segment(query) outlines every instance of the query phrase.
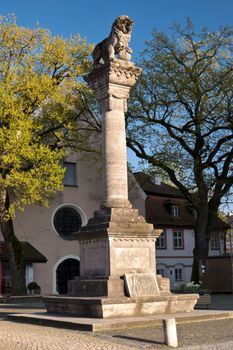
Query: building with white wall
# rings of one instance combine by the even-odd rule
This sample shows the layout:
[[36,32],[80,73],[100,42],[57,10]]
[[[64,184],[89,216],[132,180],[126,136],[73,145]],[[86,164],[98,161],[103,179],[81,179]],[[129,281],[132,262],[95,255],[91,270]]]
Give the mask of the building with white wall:
[[[182,193],[176,188],[151,177],[148,175],[140,172],[133,174],[140,185],[145,195],[145,210],[146,220],[154,225],[155,228],[163,229],[163,232],[157,240],[156,245],[157,273],[170,279],[171,289],[176,289],[176,286],[190,282],[192,269],[194,241],[194,229],[196,218],[196,214],[194,210],[188,206]],[[227,226],[224,222],[219,219],[216,228],[211,237],[209,253],[210,256],[225,254],[225,234]]]

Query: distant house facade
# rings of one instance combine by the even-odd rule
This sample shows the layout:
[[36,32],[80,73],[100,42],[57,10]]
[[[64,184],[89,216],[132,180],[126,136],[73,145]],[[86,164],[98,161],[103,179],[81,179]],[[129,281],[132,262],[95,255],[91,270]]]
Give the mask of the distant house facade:
[[[99,168],[93,164],[86,162],[81,162],[75,154],[66,160],[64,165],[67,169],[64,180],[64,191],[56,193],[51,201],[49,209],[33,205],[26,207],[24,212],[17,213],[14,223],[14,228],[16,236],[23,242],[23,251],[25,267],[25,272],[26,286],[30,281],[35,281],[41,288],[42,294],[63,294],[67,292],[67,281],[77,275],[79,275],[79,247],[78,242],[69,240],[69,235],[86,224],[88,220],[99,206],[101,199],[101,176]],[[11,284],[10,279],[9,265],[6,247],[0,231],[0,292],[4,294],[10,291]]]
[[[157,240],[156,247],[157,273],[170,279],[171,289],[174,289],[181,284],[190,282],[193,259],[194,237],[194,230],[196,218],[196,212],[188,206],[182,193],[176,188],[161,182],[157,179],[140,172],[133,174],[146,196],[145,203],[145,216],[147,221],[153,224],[155,228],[164,230]],[[209,254],[211,256],[217,256],[225,254],[226,250],[225,243],[225,239],[226,227],[225,223],[219,220],[217,225],[211,236]]]

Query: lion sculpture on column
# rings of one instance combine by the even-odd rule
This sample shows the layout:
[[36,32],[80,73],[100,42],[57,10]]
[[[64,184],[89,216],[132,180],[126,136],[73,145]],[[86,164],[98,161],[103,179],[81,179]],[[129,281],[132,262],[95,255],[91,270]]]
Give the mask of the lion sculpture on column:
[[102,63],[106,63],[109,61],[115,61],[115,55],[118,54],[119,58],[125,60],[129,61],[131,57],[132,50],[128,46],[131,38],[131,34],[132,30],[133,22],[128,16],[118,16],[112,25],[112,29],[109,36],[101,42],[96,45],[92,53],[93,60],[94,62],[94,66],[97,66]]

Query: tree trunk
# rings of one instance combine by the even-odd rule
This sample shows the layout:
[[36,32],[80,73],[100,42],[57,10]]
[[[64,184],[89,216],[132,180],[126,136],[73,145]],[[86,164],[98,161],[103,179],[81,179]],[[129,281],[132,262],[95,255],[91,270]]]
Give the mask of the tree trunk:
[[[20,242],[14,233],[14,229],[12,219],[6,220],[2,219],[0,224],[2,233],[4,240],[7,245],[9,260],[10,271],[11,277],[12,291],[12,295],[26,295],[27,293],[25,282],[25,268],[23,260],[22,247]],[[5,201],[5,206],[4,211],[6,212],[10,205],[9,195],[6,192]]]
[[193,250],[193,262],[191,280],[195,282],[195,283],[199,283],[200,279],[199,272],[199,260],[204,259],[207,255],[208,257],[209,247],[209,232],[208,225],[209,221],[208,208],[201,210],[199,215],[198,216],[196,225],[194,233],[195,235],[195,246]]

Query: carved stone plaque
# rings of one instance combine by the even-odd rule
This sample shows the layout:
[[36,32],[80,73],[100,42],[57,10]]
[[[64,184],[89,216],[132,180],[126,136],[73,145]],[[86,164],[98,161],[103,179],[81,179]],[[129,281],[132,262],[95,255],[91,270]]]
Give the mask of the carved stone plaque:
[[139,273],[137,274],[125,274],[124,276],[125,280],[126,288],[130,297],[146,297],[158,295],[160,294],[155,274],[153,273]]

